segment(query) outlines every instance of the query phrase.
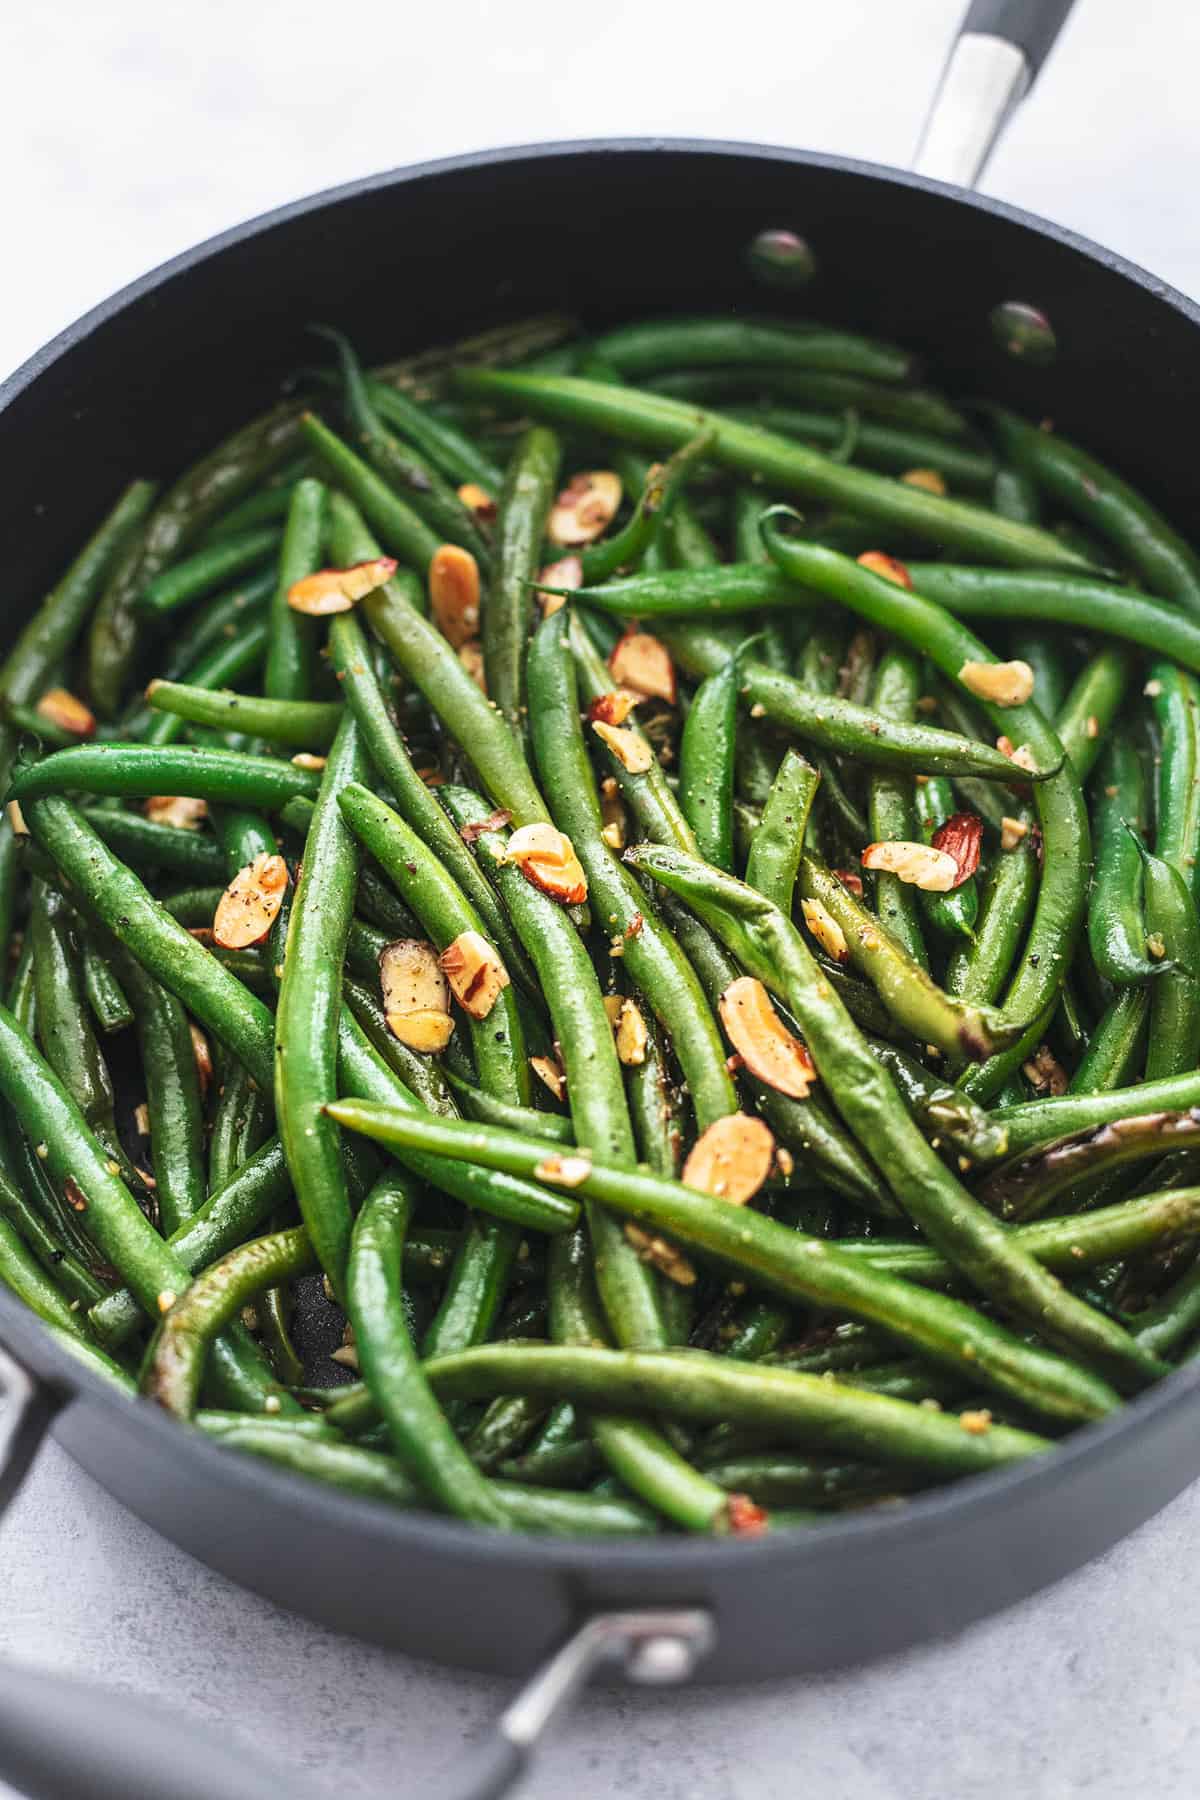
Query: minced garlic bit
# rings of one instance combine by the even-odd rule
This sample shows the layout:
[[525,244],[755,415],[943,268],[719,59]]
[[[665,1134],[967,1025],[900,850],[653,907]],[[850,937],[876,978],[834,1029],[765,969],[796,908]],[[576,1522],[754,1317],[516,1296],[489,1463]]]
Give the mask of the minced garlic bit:
[[743,1204],[755,1195],[769,1175],[774,1158],[775,1144],[771,1132],[761,1119],[739,1112],[718,1119],[697,1139],[686,1160],[680,1177],[684,1184],[735,1204]]
[[343,1345],[331,1352],[331,1360],[357,1373],[359,1369],[358,1351],[354,1345]]
[[958,672],[958,680],[976,697],[1002,707],[1011,707],[1025,703],[1033,696],[1035,685],[1035,676],[1032,666],[1020,659],[1007,662],[989,662],[965,661]]
[[648,1043],[648,1031],[644,1016],[632,998],[624,997],[620,1003],[616,1023],[616,1048],[620,1062],[626,1066],[640,1066],[645,1062]]
[[964,1430],[973,1435],[984,1435],[990,1430],[992,1423],[992,1413],[987,1409],[966,1410],[959,1415],[959,1423]]
[[157,1294],[156,1301],[160,1313],[165,1314],[170,1311],[176,1303],[178,1297],[175,1291],[168,1289],[164,1289]]
[[410,1049],[425,1054],[435,1054],[445,1049],[455,1028],[450,1012],[450,990],[433,945],[423,940],[401,939],[388,944],[380,954],[380,974],[386,1021],[393,1034]]
[[311,772],[322,772],[327,764],[327,758],[320,754],[308,752],[298,752],[291,757],[291,763],[295,766]]
[[560,1155],[556,1153],[547,1156],[535,1166],[534,1174],[537,1179],[556,1185],[577,1187],[590,1176],[592,1168],[590,1158],[580,1155]]
[[1023,1065],[1022,1072],[1037,1092],[1060,1096],[1066,1092],[1069,1084],[1066,1073],[1047,1044],[1041,1044],[1033,1057]]
[[743,976],[734,980],[721,994],[718,1009],[725,1032],[750,1073],[775,1090],[795,1098],[806,1098],[816,1080],[816,1071],[808,1051],[786,1028],[776,1012],[764,984],[754,977]]
[[134,1116],[135,1128],[140,1136],[150,1136],[150,1126],[149,1109],[147,1103],[141,1102],[135,1108]]
[[1156,678],[1147,681],[1144,686],[1143,691],[1144,695],[1154,698],[1160,697],[1164,690],[1162,681]]
[[1162,960],[1166,955],[1166,944],[1161,932],[1153,932],[1146,936],[1146,948],[1150,957],[1156,960]]
[[899,479],[905,484],[945,498],[947,492],[947,485],[944,478],[937,470],[929,468],[914,468],[905,472]]
[[1029,833],[1029,824],[1025,820],[1005,815],[1001,822],[1001,848],[1005,851],[1014,850]]
[[958,862],[949,853],[915,841],[895,840],[872,844],[863,851],[861,858],[862,866],[870,870],[891,873],[904,882],[930,892],[948,892],[957,884],[959,873]]
[[[819,899],[812,898],[801,900],[801,911],[807,929],[829,956],[838,963],[846,963],[849,958],[849,949],[846,937],[842,928]],[[857,890],[861,893],[861,880]]]

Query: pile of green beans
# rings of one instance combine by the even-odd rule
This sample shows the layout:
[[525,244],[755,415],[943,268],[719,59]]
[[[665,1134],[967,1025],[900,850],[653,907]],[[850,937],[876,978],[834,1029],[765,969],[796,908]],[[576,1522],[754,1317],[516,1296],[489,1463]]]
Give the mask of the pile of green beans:
[[113,503],[0,663],[0,1280],[93,1370],[226,1447],[396,1507],[433,1509],[490,1529],[596,1536],[818,1529],[825,1518],[1046,1454],[1200,1349],[1200,557],[1125,477],[1050,430],[917,384],[905,349],[824,323],[730,317],[640,320],[592,337],[553,315],[369,371],[340,331],[318,329],[327,368],[162,486],[136,479]]

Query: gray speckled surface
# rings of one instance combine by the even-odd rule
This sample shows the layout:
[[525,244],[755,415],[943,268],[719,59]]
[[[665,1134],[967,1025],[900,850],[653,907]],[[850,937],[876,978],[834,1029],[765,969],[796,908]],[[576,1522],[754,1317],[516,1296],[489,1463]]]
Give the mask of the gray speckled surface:
[[[0,215],[10,274],[0,314],[0,368],[8,368],[110,289],[198,238],[282,200],[390,164],[492,142],[599,133],[674,132],[788,141],[895,162],[908,153],[961,0],[842,0],[841,6],[742,0],[735,15],[619,0],[586,11],[549,0],[478,0],[471,8],[410,9],[351,0],[306,18],[282,1],[111,0],[104,8],[12,8],[2,27],[6,93],[0,116]],[[1200,1601],[1195,1580],[1200,1489],[1192,1490],[1125,1544],[1056,1589],[952,1641],[831,1679],[715,1693],[593,1696],[544,1756],[527,1800],[655,1795],[658,1800],[1000,1800],[1191,1800],[1200,1789]],[[243,1593],[191,1561],[122,1510],[52,1446],[0,1530],[0,1654],[97,1677],[175,1703],[351,1799],[408,1791],[503,1704],[506,1684],[440,1670],[332,1636]],[[1200,144],[1194,85],[1200,14],[1181,0],[1143,0],[1134,17],[1118,0],[1082,0],[1055,59],[994,163],[989,189],[1104,240],[1190,292],[1200,292],[1200,250],[1190,176]]]

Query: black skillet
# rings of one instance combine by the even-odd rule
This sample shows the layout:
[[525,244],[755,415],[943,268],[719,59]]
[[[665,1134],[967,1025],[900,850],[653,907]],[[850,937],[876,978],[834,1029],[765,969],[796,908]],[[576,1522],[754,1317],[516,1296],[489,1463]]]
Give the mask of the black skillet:
[[[303,327],[315,317],[343,323],[369,358],[387,356],[546,307],[565,307],[596,323],[658,311],[764,307],[745,249],[764,228],[790,228],[810,245],[819,271],[799,305],[924,349],[952,389],[996,392],[1110,457],[1176,519],[1193,511],[1193,423],[1200,409],[1200,311],[1160,282],[1068,232],[930,177],[970,183],[1050,45],[1070,1],[975,0],[949,63],[914,175],[801,152],[702,142],[600,142],[490,152],[382,176],[283,209],[188,253],[105,303],[34,358],[0,390],[3,532],[9,594],[37,594],[130,475],[182,465],[273,396],[282,377],[311,354]],[[586,1544],[500,1537],[434,1516],[398,1514],[233,1455],[101,1386],[11,1298],[0,1293],[0,1334],[8,1348],[0,1500],[13,1490],[47,1427],[106,1488],[173,1541],[237,1581],[330,1626],[447,1663],[521,1675],[556,1653],[461,1778],[441,1783],[441,1796],[498,1793],[513,1779],[550,1712],[601,1661],[619,1662],[634,1680],[735,1680],[807,1672],[876,1655],[961,1627],[1078,1567],[1151,1515],[1200,1472],[1200,1366],[1183,1369],[1105,1423],[1077,1432],[1053,1457],[879,1510],[749,1544],[674,1539]],[[29,1793],[65,1800],[133,1794],[167,1800],[278,1794],[280,1782],[109,1695],[12,1672],[0,1682],[0,1771]],[[1036,306],[1051,324],[1059,355],[1048,364],[1006,354],[989,321],[1008,302]]]

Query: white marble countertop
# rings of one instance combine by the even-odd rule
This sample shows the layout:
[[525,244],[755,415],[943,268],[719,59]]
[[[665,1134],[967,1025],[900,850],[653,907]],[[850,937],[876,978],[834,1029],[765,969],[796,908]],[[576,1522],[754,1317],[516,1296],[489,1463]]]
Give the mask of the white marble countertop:
[[[409,8],[352,0],[318,12],[273,0],[110,0],[101,8],[9,8],[0,37],[6,82],[0,117],[1,215],[8,273],[0,315],[0,370],[10,368],[74,316],[134,275],[210,233],[289,198],[389,165],[491,143],[605,134],[706,135],[791,143],[898,163],[909,153],[962,0],[745,1],[719,14],[673,0],[567,8],[558,0],[477,0],[472,8]],[[590,1697],[542,1760],[527,1799],[790,1800],[798,1792],[828,1800],[1193,1800],[1200,1788],[1200,1590],[1192,1576],[1200,1533],[1200,1489],[1193,1489],[1130,1540],[1065,1584],[960,1637],[848,1675],[736,1691]],[[306,1769],[347,1800],[408,1791],[503,1704],[507,1685],[425,1666],[311,1627],[211,1575],[122,1510],[52,1446],[0,1530],[0,1655],[84,1674],[164,1699],[255,1744],[284,1768]],[[1200,14],[1179,0],[1143,0],[1134,17],[1119,0],[1081,0],[1055,56],[994,161],[988,190],[1106,242],[1192,294],[1200,294],[1200,248],[1191,178],[1200,148],[1194,85]]]

